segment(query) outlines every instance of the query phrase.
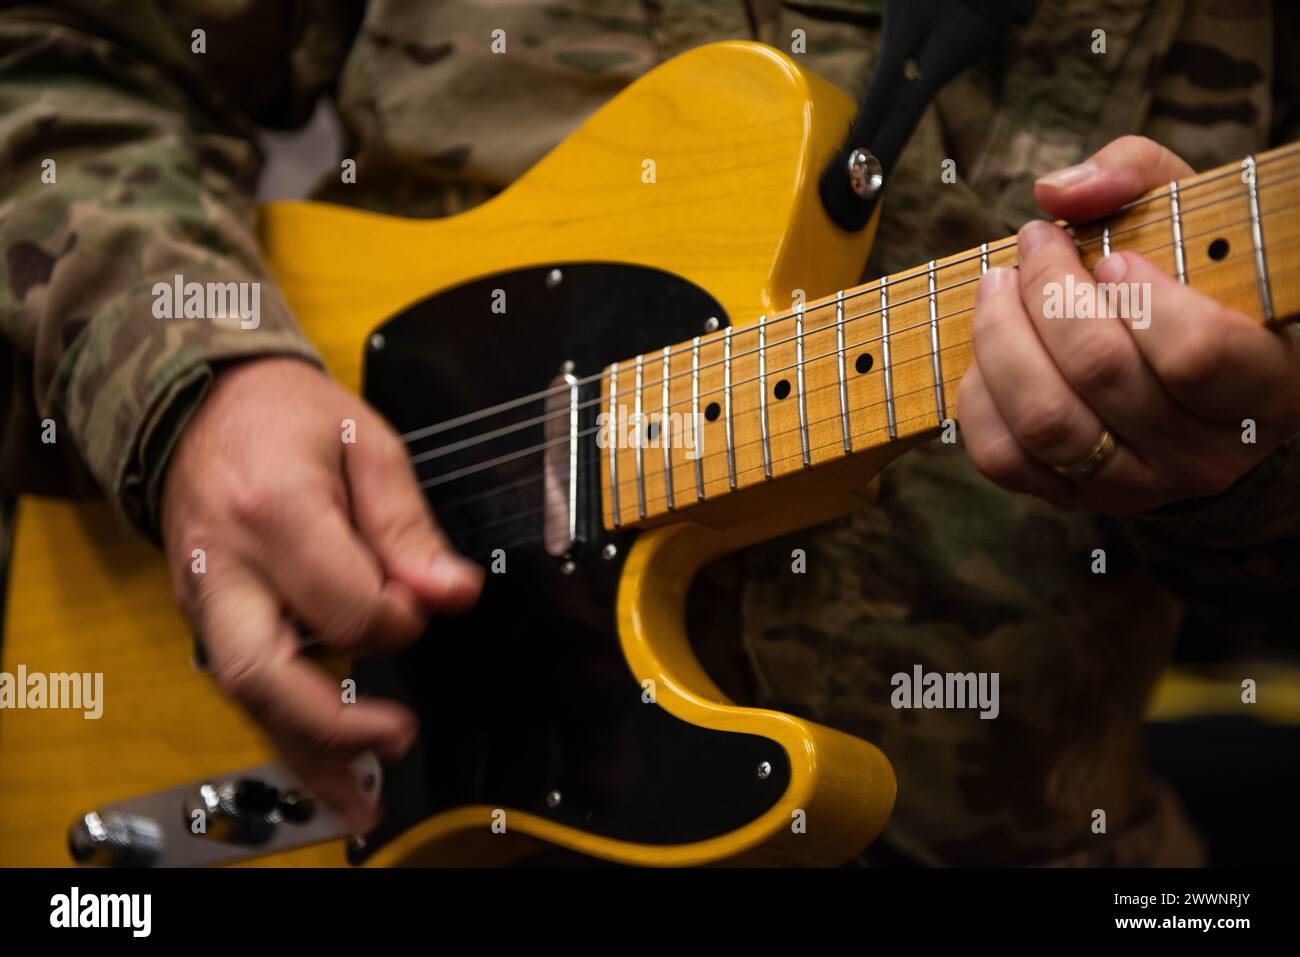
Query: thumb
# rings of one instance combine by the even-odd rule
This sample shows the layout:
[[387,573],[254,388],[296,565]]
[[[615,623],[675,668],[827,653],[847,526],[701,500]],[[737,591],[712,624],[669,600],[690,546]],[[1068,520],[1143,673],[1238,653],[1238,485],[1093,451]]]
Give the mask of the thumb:
[[478,598],[485,574],[479,566],[459,555],[435,522],[401,443],[384,427],[375,422],[367,438],[345,446],[344,463],[350,491],[353,518],[360,533],[374,551],[388,576],[404,584],[432,610],[451,613],[467,610]]
[[1148,138],[1137,136],[1126,136],[1115,140],[1082,163],[1053,172],[1036,181],[1035,196],[1042,209],[1050,216],[1072,222],[1083,222],[1097,218],[1157,187],[1189,175],[1194,171],[1181,158]]

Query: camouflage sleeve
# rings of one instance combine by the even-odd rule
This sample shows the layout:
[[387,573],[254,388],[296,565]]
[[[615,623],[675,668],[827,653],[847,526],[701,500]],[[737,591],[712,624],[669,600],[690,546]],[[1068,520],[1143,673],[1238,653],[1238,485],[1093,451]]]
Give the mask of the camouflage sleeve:
[[8,12],[0,20],[0,369],[10,381],[0,392],[4,430],[0,491],[59,493],[92,483],[69,481],[71,474],[93,479],[138,529],[156,539],[156,514],[165,464],[181,428],[200,400],[219,362],[278,353],[318,361],[260,263],[253,232],[253,192],[260,163],[250,121],[218,110],[195,95],[196,85],[181,66],[188,37],[141,4],[133,5],[136,31],[128,40],[69,15],[60,23],[38,22],[49,10]]
[[1134,542],[1160,577],[1180,594],[1199,621],[1220,633],[1266,638],[1289,607],[1300,583],[1300,436],[1293,436],[1258,466],[1219,496],[1172,505],[1127,520]]
[[[1221,495],[1168,507],[1127,520],[1134,540],[1162,578],[1178,591],[1199,623],[1219,636],[1266,638],[1289,613],[1290,600],[1300,586],[1300,434],[1285,442],[1267,459]],[[1265,90],[1272,109],[1263,132],[1274,146],[1300,139],[1300,60],[1290,54],[1300,22],[1300,9],[1289,3],[1272,4],[1274,49],[1271,81]],[[1281,333],[1300,337],[1294,330]]]

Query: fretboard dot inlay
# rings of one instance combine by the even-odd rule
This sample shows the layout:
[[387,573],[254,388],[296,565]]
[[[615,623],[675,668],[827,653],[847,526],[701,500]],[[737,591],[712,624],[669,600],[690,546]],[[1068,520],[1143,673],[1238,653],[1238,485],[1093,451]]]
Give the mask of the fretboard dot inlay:
[[869,353],[863,353],[858,356],[855,361],[855,368],[858,373],[863,374],[867,373],[872,369],[874,362],[872,355]]
[[1225,239],[1220,237],[1213,240],[1208,246],[1207,253],[1210,258],[1215,261],[1221,261],[1227,256],[1230,248],[1229,242]]
[[704,413],[705,419],[710,422],[716,421],[721,416],[721,406],[716,402],[711,402],[706,407]]
[[787,398],[791,391],[791,386],[788,380],[782,379],[775,384],[773,391],[774,396],[779,400]]

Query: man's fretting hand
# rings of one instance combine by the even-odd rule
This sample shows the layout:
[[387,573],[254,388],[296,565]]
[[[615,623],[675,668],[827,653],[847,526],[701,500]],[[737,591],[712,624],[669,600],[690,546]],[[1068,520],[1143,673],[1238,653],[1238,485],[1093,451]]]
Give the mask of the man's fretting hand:
[[[385,422],[364,403],[308,364],[289,358],[247,361],[221,371],[178,444],[167,472],[162,504],[162,530],[177,601],[204,648],[219,685],[267,730],[283,755],[317,796],[342,813],[355,832],[375,823],[348,766],[366,750],[393,761],[412,745],[418,728],[413,714],[393,701],[365,700],[345,704],[339,683],[300,654],[299,622],[331,649],[352,655],[402,647],[423,633],[429,614],[461,612],[474,604],[483,585],[482,569],[458,555],[437,527],[416,484],[405,448]],[[194,573],[194,549],[203,549],[206,571]],[[354,423],[355,441],[344,442],[346,419]]]
[[[980,282],[972,326],[975,361],[964,377],[957,400],[966,446],[979,471],[1009,490],[1033,493],[1049,501],[1109,513],[1132,513],[1224,491],[1300,428],[1300,351],[1291,335],[1272,332],[1240,312],[1173,278],[1137,252],[1115,252],[1087,272],[1068,233],[1054,224],[1034,220],[1019,232],[1019,269],[990,269]],[[1192,173],[1177,156],[1145,138],[1124,136],[1084,163],[1042,178],[1037,185],[1037,199],[1046,213],[1074,223],[1096,219],[1149,190]],[[1045,316],[1046,289],[1067,287],[1067,276],[1077,289],[1092,282],[1138,284],[1150,290],[1149,315],[1140,328],[1117,317],[1071,319]],[[1101,463],[1094,474],[1073,481],[1054,470],[1086,461]],[[1097,455],[1104,428],[1117,440],[1112,456]],[[1254,442],[1243,441],[1244,420],[1256,423]]]

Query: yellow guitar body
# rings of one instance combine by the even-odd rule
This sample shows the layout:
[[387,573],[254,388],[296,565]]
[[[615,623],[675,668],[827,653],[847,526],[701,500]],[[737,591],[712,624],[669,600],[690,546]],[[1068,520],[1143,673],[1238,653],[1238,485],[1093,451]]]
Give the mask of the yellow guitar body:
[[[844,233],[829,223],[816,196],[817,176],[847,130],[854,107],[847,98],[767,46],[730,42],[697,49],[656,69],[612,101],[501,196],[469,212],[443,221],[406,220],[313,203],[273,204],[262,211],[261,242],[276,281],[335,378],[357,391],[365,339],[384,319],[436,291],[500,270],[565,261],[613,261],[655,267],[691,280],[717,298],[737,326],[787,306],[798,288],[811,299],[856,282],[868,251],[869,235]],[[254,725],[189,664],[189,631],[174,607],[164,561],[116,520],[107,505],[26,498],[20,501],[3,646],[3,671],[104,673],[104,716],[86,721],[80,711],[18,710],[0,712],[0,865],[68,864],[67,826],[80,812],[133,796],[274,759]],[[864,457],[849,467],[827,470],[814,483],[784,483],[727,510],[643,533],[628,558],[618,596],[619,639],[634,675],[655,679],[660,706],[679,718],[704,727],[763,735],[783,745],[792,763],[790,785],[775,806],[739,830],[694,844],[651,846],[597,837],[518,811],[510,811],[510,838],[490,833],[490,807],[464,807],[431,818],[377,853],[372,864],[479,863],[518,856],[536,839],[611,860],[657,866],[729,861],[837,864],[868,844],[888,820],[896,789],[886,757],[866,742],[788,715],[732,705],[690,652],[682,608],[694,571],[718,555],[861,507],[877,462]],[[260,864],[342,864],[341,842],[261,859]]]

